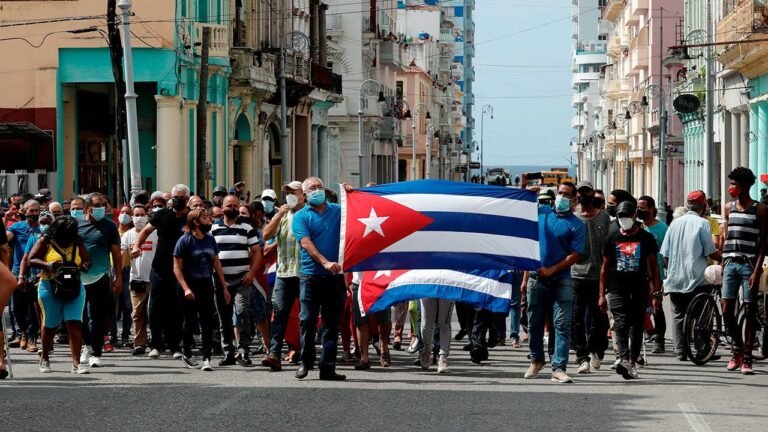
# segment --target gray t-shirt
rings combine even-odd
[[[581,256],[580,261],[573,265],[571,269],[572,278],[578,279],[599,280],[603,257],[604,243],[609,231],[610,222],[610,218],[606,211],[600,210],[596,215],[591,218],[583,217],[578,210],[574,214],[585,224],[587,233],[584,252]]]

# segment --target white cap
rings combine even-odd
[[[272,199],[273,200],[277,200],[277,196],[274,190],[270,189],[266,189],[262,192],[261,197],[262,199],[267,198],[267,197]]]

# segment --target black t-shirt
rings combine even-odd
[[[8,244],[6,229],[3,225],[1,228],[0,226],[0,246],[7,244]],[[0,220],[0,225],[2,225],[2,223]]]
[[[183,228],[186,223],[186,214],[178,218],[172,209],[165,208],[154,212],[153,216],[149,223],[156,228],[158,239],[156,253],[152,265],[153,269],[161,276],[166,277],[173,277],[173,253],[177,242],[183,233]]]
[[[658,253],[658,246],[652,234],[640,228],[634,235],[623,235],[619,229],[610,231],[604,245],[604,256],[610,260],[608,285],[605,290],[608,292],[631,291],[648,291],[648,270],[647,265],[649,256]]]

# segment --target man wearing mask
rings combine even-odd
[[[12,247],[12,273],[17,279],[17,288],[13,294],[13,310],[17,324],[21,330],[20,335],[19,347],[30,352],[37,352],[36,342],[39,332],[39,327],[34,306],[37,298],[33,295],[36,291],[27,289],[28,281],[19,273],[26,245],[30,236],[40,233],[39,218],[41,207],[37,200],[28,200],[23,205],[26,215],[25,220],[13,223],[7,230],[6,234],[9,246]]]
[[[81,353],[81,363],[88,361],[90,368],[102,366],[101,356],[104,344],[104,336],[114,303],[113,290],[115,297],[120,298],[122,291],[122,273],[123,269],[120,248],[120,237],[116,224],[107,216],[108,199],[100,193],[91,193],[86,200],[86,213],[85,220],[78,222],[78,232],[92,260],[92,267],[80,275],[86,292],[86,309],[89,313],[91,320],[90,329],[88,321],[84,320],[83,325],[84,343],[87,348]],[[112,268],[114,263],[115,279],[111,284]]]
[[[131,317],[132,311],[132,307],[130,293],[128,289],[131,263],[129,257],[123,257],[123,287],[126,288],[118,299],[117,315],[113,319],[111,330],[113,337],[117,338],[117,321],[120,320],[122,324],[121,343],[121,347],[128,347],[132,321]],[[133,224],[132,220],[133,212],[132,207],[125,205],[121,207],[118,217],[118,231],[122,239],[127,232],[133,229]]]
[[[173,252],[186,224],[190,191],[186,185],[178,184],[172,188],[171,207],[156,211],[146,227],[142,229],[132,247],[131,256],[136,259],[141,253],[141,247],[153,232],[157,229],[157,248],[152,263],[150,300],[148,305],[151,336],[149,358],[157,358],[166,346],[172,351],[174,359],[182,359],[181,344],[181,334],[183,317],[178,293],[180,289],[176,278],[173,272]]]
[[[716,261],[720,261],[720,255],[712,241],[711,229],[708,221],[702,217],[706,208],[706,197],[702,191],[697,190],[690,193],[687,198],[687,213],[676,219],[674,223],[670,225],[660,251],[664,257],[667,271],[664,287],[665,292],[669,294],[672,310],[675,331],[674,340],[678,361],[686,361],[689,347],[683,336],[683,330],[685,313],[690,302],[697,294],[709,291],[704,274],[708,257]]]
[[[74,218],[79,222],[83,221],[85,220],[85,216],[84,212],[85,208],[85,199],[78,197],[76,197],[71,200],[70,205],[70,215]]]
[[[265,216],[267,221],[271,220],[277,212],[278,209],[275,208],[277,197],[275,191],[271,189],[265,189],[261,195],[261,200],[264,207]]]
[[[573,382],[566,372],[570,345],[571,321],[573,306],[573,285],[571,277],[571,266],[578,262],[584,252],[586,232],[584,225],[573,213],[576,203],[576,186],[569,182],[564,182],[558,187],[554,210],[544,206],[539,206],[539,235],[541,268],[529,274],[527,289],[528,319],[531,356],[531,363],[524,376],[527,379],[536,378],[545,364],[543,341],[544,326],[548,313],[552,313],[556,342],[555,351],[552,361],[552,381],[563,383]]]
[[[586,226],[586,237],[585,248],[580,260],[571,267],[574,292],[574,299],[572,333],[572,345],[575,350],[579,374],[589,374],[591,369],[599,369],[608,345],[607,333],[608,327],[608,319],[598,306],[600,273],[603,261],[603,247],[609,231],[610,219],[606,212],[594,207],[595,191],[590,182],[580,182],[577,186],[578,205],[575,214]]]
[[[227,189],[223,186],[217,186],[213,191],[213,196],[212,200],[213,206],[218,207],[222,207],[224,199],[228,194]]]
[[[282,206],[265,228],[263,232],[265,241],[276,239],[277,247],[277,259],[276,280],[272,295],[274,315],[269,353],[262,360],[262,365],[276,371],[281,370],[281,353],[291,309],[300,294],[300,273],[302,261],[301,248],[294,234],[292,225],[296,213],[305,207],[305,198],[300,181],[293,181],[282,187],[286,197],[286,204]]]
[[[725,206],[724,213],[725,222],[724,231],[722,304],[724,322],[733,341],[732,357],[727,366],[728,371],[734,371],[741,368],[741,374],[752,375],[752,351],[755,333],[757,290],[761,275],[765,252],[766,230],[766,207],[751,198],[749,191],[757,179],[750,169],[743,167],[736,167],[728,176],[730,181],[728,191],[733,200]],[[736,311],[740,290],[747,318],[743,332],[736,319]]]
[[[608,196],[605,209],[613,221],[616,217],[617,206],[622,202],[626,201],[630,201],[636,205],[636,199],[630,193],[625,190],[620,189],[616,189],[611,192]]]
[[[654,198],[648,196],[643,196],[638,199],[637,214],[638,221],[642,222],[644,229],[652,234],[657,244],[657,248],[660,249],[667,232],[668,228],[667,224],[656,219],[657,211]],[[655,337],[653,354],[661,354],[665,352],[666,321],[663,308],[654,309],[654,326],[653,339]],[[659,270],[660,280],[664,281],[665,275],[664,262],[661,254],[657,254],[658,266]],[[661,290],[663,293],[663,286]]]

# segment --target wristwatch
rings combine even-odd
[[[657,291],[653,293],[652,292],[652,296],[658,299],[662,299],[664,294],[663,293],[662,291]]]

